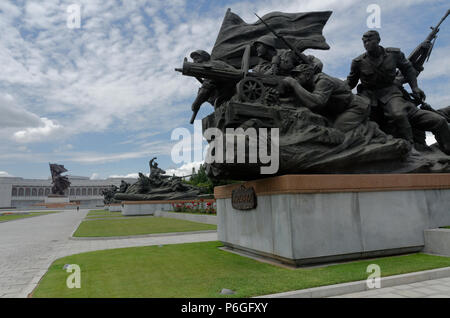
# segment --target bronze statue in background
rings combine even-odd
[[[52,194],[57,195],[61,195],[61,196],[65,195],[65,190],[70,186],[70,182],[67,176],[60,175],[63,173],[68,171],[68,170],[64,168],[64,165],[54,164],[49,163],[51,174],[53,187],[52,185]]]
[[[156,156],[149,161],[150,172],[148,177],[142,173],[139,173],[139,178],[137,182],[128,186],[124,192],[116,192],[113,199],[117,202],[128,200],[134,201],[153,200],[195,199],[201,197],[208,197],[203,189],[184,183],[182,181],[181,177],[172,176],[165,175],[165,171],[157,166]]]

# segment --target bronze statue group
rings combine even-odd
[[[362,39],[365,52],[351,61],[347,78],[343,80],[324,73],[322,61],[312,55],[306,56],[298,46],[291,45],[262,19],[271,32],[247,43],[243,54],[240,68],[227,62],[233,59],[213,59],[214,54],[199,49],[191,53],[192,62],[185,61],[182,69],[175,69],[185,75],[195,77],[202,83],[192,107],[192,123],[201,105],[206,101],[214,106],[214,113],[203,119],[203,128],[215,127],[221,129],[243,127],[264,127],[280,129],[280,174],[293,173],[339,173],[446,172],[450,170],[450,106],[437,110],[425,102],[426,95],[418,86],[417,77],[423,69],[423,64],[430,53],[440,25],[447,16],[447,14],[424,42],[407,58],[399,48],[381,46],[380,33],[372,29],[364,33]],[[252,172],[251,165],[229,165],[214,163],[208,166],[210,176],[246,179],[259,177]],[[438,144],[430,148],[426,143],[426,132],[432,132]],[[219,45],[223,33],[227,31],[226,16],[214,49]],[[277,42],[280,38],[287,44],[283,50]],[[408,83],[412,94],[403,86]],[[356,93],[351,92],[356,86]]]
[[[424,103],[425,94],[417,85],[417,71],[399,48],[385,48],[379,44],[381,39],[377,31],[371,30],[363,34],[362,39],[366,52],[352,60],[350,73],[345,81],[322,72],[323,64],[319,59],[311,55],[307,57],[309,63],[300,60],[292,50],[276,50],[274,37],[265,35],[253,43],[260,62],[251,69],[255,73],[284,76],[283,83],[287,86],[296,106],[304,107],[333,120],[333,126],[343,132],[347,132],[368,119],[377,123],[383,131],[397,138],[402,138],[419,150],[426,151],[425,132],[429,131],[434,134],[441,150],[450,155],[450,130],[448,124],[450,120],[450,106],[436,112],[430,105]],[[203,102],[209,101],[213,105],[217,105],[218,86],[213,80],[205,79],[202,83],[198,96],[192,106],[193,111],[197,110]],[[206,51],[198,50],[190,54],[195,64],[210,61],[210,56]],[[405,96],[403,84],[399,79],[404,79],[409,84],[415,99],[420,101],[425,105],[420,108],[410,99]],[[357,86],[357,94],[353,94],[351,90]]]

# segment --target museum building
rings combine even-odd
[[[44,203],[49,194],[51,194],[52,182],[51,178],[47,179],[26,179],[18,177],[0,177],[0,208],[8,208],[12,207],[19,208],[30,207]],[[127,179],[117,178],[110,178],[102,180],[92,180],[88,177],[74,176],[68,175],[69,179],[71,183],[69,188],[64,192],[71,202],[78,202],[83,206],[95,207],[103,204],[103,198],[102,191],[113,186],[119,187],[122,179],[129,183],[133,183],[137,181],[136,179],[126,178]]]

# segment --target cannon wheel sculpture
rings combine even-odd
[[[250,103],[262,102],[263,96],[264,98],[265,88],[262,82],[256,78],[252,78],[246,77],[238,83],[237,88],[238,95],[239,99],[243,102],[252,102]]]

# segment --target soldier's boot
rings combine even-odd
[[[414,138],[414,146],[417,150],[422,152],[425,151],[431,151],[431,149],[426,143],[426,135],[425,131],[413,127],[412,129]]]
[[[449,125],[446,123],[441,125],[434,131],[433,132],[435,136],[437,143],[438,143],[441,150],[448,155],[450,155],[450,130]]]
[[[395,127],[396,125],[396,130],[398,137],[402,138],[406,140],[413,145],[414,145],[414,136],[411,125],[410,126],[409,120],[405,117],[400,117],[402,118],[397,118],[394,122]]]
[[[396,135],[395,137],[404,139],[405,140],[410,144],[411,148],[410,154],[414,156],[421,156],[420,152],[416,149],[414,141],[414,137],[413,130],[410,124],[408,119],[405,117],[397,117],[394,122],[394,124],[396,127]]]

